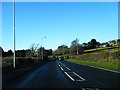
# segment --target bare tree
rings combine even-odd
[[[39,44],[32,43],[30,47],[31,53],[32,51],[33,56],[36,56],[37,55],[37,51]]]
[[[70,54],[74,54],[78,55],[78,54],[82,53],[83,49],[81,44],[80,46],[79,42],[78,44],[79,40],[77,38],[71,42],[70,50]]]

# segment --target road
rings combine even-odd
[[[88,89],[89,88],[94,88],[94,90],[101,90],[101,88],[120,88],[119,84],[118,86],[120,79],[119,81],[120,77],[118,73],[116,73],[112,72],[87,66],[83,65],[81,65],[66,61],[51,61],[33,71],[19,77],[14,80],[11,81],[6,84],[3,85],[3,88],[80,88],[84,90]]]

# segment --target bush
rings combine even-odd
[[[40,61],[41,60],[36,57],[31,57],[33,58],[27,57],[16,57],[16,66],[20,66],[32,64],[40,62]],[[13,57],[6,57],[2,58],[2,67],[9,67],[13,66]]]

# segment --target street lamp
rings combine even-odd
[[[13,58],[13,66],[15,69],[15,0],[13,0],[13,49],[14,53]]]
[[[77,56],[79,54],[78,49],[78,43],[77,46]]]
[[[41,58],[43,61],[43,48],[42,47],[43,43],[43,39],[48,37],[42,37],[41,40]]]
[[[63,45],[63,56],[64,54],[64,43]]]
[[[78,49],[79,44],[78,43],[78,39],[76,37],[76,46],[77,52],[76,50],[77,56],[79,54]]]

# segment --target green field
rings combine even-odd
[[[89,61],[84,61],[71,59],[65,59],[68,61],[74,62],[75,63],[89,65],[99,67],[100,67],[112,70],[119,71],[118,63],[113,63],[107,62],[103,62]]]

